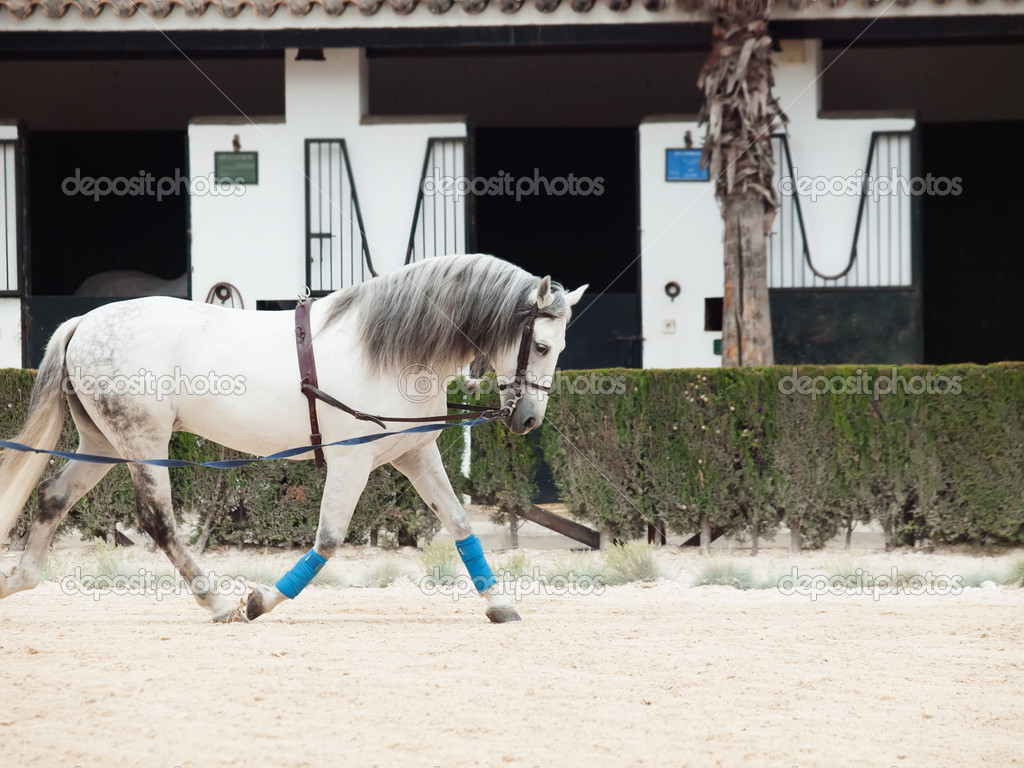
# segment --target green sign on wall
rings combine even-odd
[[[218,182],[234,182],[254,185],[258,184],[258,152],[215,152],[215,175]]]

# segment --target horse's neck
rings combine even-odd
[[[352,307],[325,327],[325,321],[333,307],[333,300],[336,294],[332,294],[314,302],[310,314],[310,324],[317,347],[334,348],[351,345],[354,352],[363,353],[360,337],[362,319],[358,305]],[[443,378],[451,378],[466,375],[470,366],[483,352],[478,350],[468,354],[465,359],[452,364],[445,362],[423,360],[418,362],[431,368],[434,373]]]

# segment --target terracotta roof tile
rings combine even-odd
[[[504,13],[514,14],[528,2],[545,14],[559,8],[562,0],[0,0],[0,9],[6,9],[14,18],[25,19],[37,11],[51,19],[60,19],[70,10],[75,10],[84,18],[94,18],[106,10],[122,18],[130,18],[140,9],[153,18],[164,18],[173,12],[181,12],[190,17],[198,17],[210,12],[219,12],[222,16],[231,18],[243,13],[246,7],[257,17],[268,18],[281,11],[294,16],[305,16],[315,9],[331,17],[341,16],[351,5],[362,15],[373,16],[386,4],[394,14],[407,15],[422,7],[433,14],[450,13],[458,5],[465,13],[478,14],[493,4]],[[812,5],[822,9],[843,7],[847,2],[860,4],[869,9],[877,6],[884,0],[781,0],[797,11]],[[667,8],[673,0],[635,0],[649,12],[656,13]],[[597,0],[564,0],[577,13],[586,13],[593,8]],[[633,0],[599,0],[613,11],[622,12],[629,8]],[[895,0],[898,6],[910,6],[916,1],[942,7],[952,0]],[[693,0],[680,0],[687,9],[699,7]],[[1006,5],[1016,5],[1023,0],[1004,0]],[[972,5],[982,4],[986,0],[965,0]]]

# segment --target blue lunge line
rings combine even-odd
[[[311,548],[275,585],[276,589],[290,599],[294,599],[312,580],[328,561]]]
[[[474,533],[468,537],[455,542],[458,552],[464,563],[478,593],[482,593],[498,582],[486,560],[480,540]]]
[[[68,460],[102,464],[120,464],[131,463],[170,468],[201,467],[221,469],[236,468],[262,461],[270,461],[289,458],[314,451],[318,446],[310,445],[289,449],[264,457],[206,462],[195,462],[177,459],[143,459],[139,460],[45,449],[35,448],[16,442],[0,440],[0,447],[16,451],[50,455]],[[335,441],[318,447],[325,448],[339,446],[355,446],[397,435],[432,432],[454,427],[473,427],[493,421],[487,418],[479,418],[471,420],[439,424],[422,425],[393,432],[386,432]]]

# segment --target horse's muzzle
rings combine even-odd
[[[543,419],[543,415],[538,415],[527,412],[526,409],[517,408],[506,422],[509,429],[514,433],[520,435],[526,434],[540,425]]]

